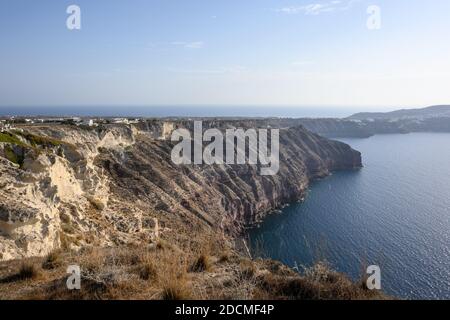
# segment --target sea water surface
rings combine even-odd
[[[364,266],[377,264],[381,267],[382,289],[389,294],[402,298],[450,299],[450,134],[430,133],[415,133],[403,135],[379,135],[366,139],[340,139],[362,152],[364,168],[356,171],[338,172],[327,178],[312,184],[304,202],[290,205],[277,214],[268,217],[260,227],[249,232],[251,247],[254,252],[279,260],[291,266],[309,266],[316,261],[324,258],[337,270],[348,274],[355,279],[359,279]]]
[[[361,108],[353,107],[334,107],[288,106],[284,107],[264,106],[238,106],[234,105],[188,106],[190,105],[180,106],[175,105],[169,106],[160,106],[155,105],[151,106],[51,106],[10,107],[0,106],[0,116],[73,116],[114,117],[322,117],[347,117],[357,112],[361,112]],[[384,108],[383,111],[392,111]]]

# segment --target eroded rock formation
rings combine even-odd
[[[345,144],[328,140],[299,127],[285,127],[280,130],[280,171],[275,176],[260,176],[257,165],[189,165],[179,166],[172,163],[170,156],[173,145],[169,138],[174,128],[191,126],[187,121],[149,121],[133,125],[110,125],[88,130],[72,126],[55,125],[41,126],[23,126],[20,130],[10,133],[0,144],[0,261],[33,256],[43,256],[55,248],[64,247],[75,249],[91,245],[105,246],[153,241],[157,233],[176,233],[181,229],[213,228],[228,235],[238,235],[249,225],[258,222],[271,211],[287,203],[301,199],[312,179],[324,177],[334,170],[357,168],[361,166],[361,155]],[[204,126],[222,128],[260,126],[264,124],[252,121],[228,121],[208,120]]]

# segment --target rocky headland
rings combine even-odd
[[[179,259],[176,264],[187,274],[193,273],[187,282],[200,289],[210,280],[213,288],[224,287],[223,281],[231,277],[236,282],[233,288],[241,290],[244,283],[253,285],[251,292],[242,298],[254,298],[253,289],[269,298],[279,298],[290,294],[282,292],[289,281],[310,281],[276,262],[249,259],[239,244],[240,237],[247,227],[259,222],[274,210],[288,203],[302,199],[311,181],[328,175],[334,170],[350,170],[361,167],[361,154],[343,143],[326,139],[299,126],[283,126],[280,130],[280,171],[274,176],[259,176],[258,165],[174,165],[170,156],[174,143],[170,140],[171,132],[177,128],[190,128],[192,122],[185,120],[149,120],[135,124],[115,124],[89,128],[67,125],[22,125],[0,134],[0,260],[4,261],[0,266],[1,287],[19,286],[20,290],[14,292],[13,297],[22,297],[39,293],[42,298],[54,298],[50,292],[59,292],[63,298],[70,298],[52,287],[62,276],[63,269],[55,268],[51,284],[48,279],[41,281],[37,289],[24,288],[10,279],[11,267],[27,261],[39,261],[68,260],[91,263],[93,251],[96,259],[105,258],[98,265],[111,269],[110,255],[132,255],[130,265],[154,265],[156,260],[172,265],[171,259]],[[345,298],[369,298],[375,296],[342,276],[319,266],[322,273],[334,276],[338,291],[345,287]],[[204,121],[205,127],[232,128],[273,127],[265,120],[210,120]],[[313,290],[328,292],[328,298],[340,295],[323,284],[321,279]],[[106,280],[97,274],[96,283],[104,284]],[[219,299],[229,297],[215,292],[211,295]],[[134,291],[124,297],[141,297]],[[142,277],[142,270],[136,273],[134,269],[130,273]],[[208,270],[210,274],[200,276],[198,272]],[[236,277],[245,277],[241,285]],[[160,287],[157,296],[144,298],[162,297]],[[115,277],[114,286],[121,282]],[[120,264],[120,273],[125,272]],[[299,298],[300,292],[292,295]]]
[[[348,138],[346,137],[366,138],[378,134],[402,134],[418,132],[450,132],[450,106],[443,105],[441,106],[434,106],[418,109],[407,109],[388,112],[370,112],[358,113],[346,118],[310,119],[282,120],[291,122],[293,121],[313,132],[329,138]]]

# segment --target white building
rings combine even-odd
[[[113,123],[120,124],[129,124],[129,123],[128,119],[124,118],[115,118],[114,120],[113,118]]]
[[[85,125],[90,127],[94,126],[94,120],[92,119],[84,119],[83,121],[83,125]]]

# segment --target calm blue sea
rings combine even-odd
[[[304,203],[296,203],[284,209],[282,214],[276,214],[265,220],[261,227],[250,231],[251,246],[254,251],[284,262],[291,266],[310,265],[316,260],[325,258],[336,269],[358,279],[364,265],[379,264],[382,272],[382,287],[387,293],[404,298],[450,298],[450,134],[417,133],[404,135],[379,135],[366,139],[348,139],[342,140],[363,153],[364,168],[358,171],[340,172],[313,184]]]
[[[39,115],[46,116],[80,116],[145,117],[250,117],[347,117],[357,112],[361,112],[361,108],[327,107],[312,107],[302,106],[296,107],[292,106],[288,107],[264,106],[220,106],[216,105],[214,106],[113,106],[109,107],[105,106],[87,106],[71,107],[67,106],[61,107],[10,107],[0,106],[0,116],[35,116]]]

